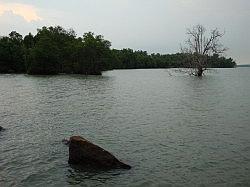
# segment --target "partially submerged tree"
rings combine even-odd
[[[188,73],[191,75],[199,76],[200,77],[203,75],[204,71],[208,70],[209,66],[208,61],[208,57],[213,56],[211,55],[217,54],[219,55],[224,53],[227,49],[220,43],[220,39],[224,36],[225,32],[220,32],[217,28],[212,30],[211,29],[210,35],[206,34],[206,30],[204,26],[198,24],[191,29],[187,29],[187,32],[188,38],[186,42],[186,46],[181,48],[182,53],[186,54],[186,68],[188,68]]]

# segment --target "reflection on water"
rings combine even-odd
[[[0,75],[0,126],[6,127],[6,131],[0,132],[0,186],[104,186],[169,186],[174,185],[195,186],[199,185],[210,186],[246,186],[250,185],[250,125],[250,101],[249,97],[250,89],[250,68],[238,68],[236,69],[223,69],[211,72],[201,79],[171,72],[171,70],[121,70],[105,72],[103,76],[90,76],[68,75],[50,76]],[[68,155],[68,147],[62,144],[61,140],[74,135],[80,135],[108,150],[123,161],[133,166],[132,170],[113,170],[106,172],[99,172],[70,167],[67,163]]]
[[[91,181],[92,182],[87,185],[92,185],[90,186],[97,184],[97,183],[104,184],[108,181],[124,172],[125,171],[119,170],[101,171],[94,170],[90,168],[87,169],[85,168],[73,166],[71,165],[70,167],[72,168],[68,169],[67,178],[68,176],[67,182],[72,185],[73,184],[83,184],[87,181]]]

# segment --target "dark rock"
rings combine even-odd
[[[74,136],[70,138],[69,143],[69,158],[68,163],[71,164],[75,164],[80,165],[86,167],[90,167],[98,169],[116,169],[120,168],[125,169],[131,169],[131,166],[128,165],[123,163],[116,158],[112,154],[98,146],[79,136]]]
[[[6,130],[4,128],[0,126],[0,131]]]

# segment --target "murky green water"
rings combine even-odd
[[[91,76],[87,77],[75,75],[71,76],[65,75],[45,77],[21,75],[0,75],[0,125],[7,129],[0,133],[0,186],[90,186],[250,186],[250,68],[238,68],[236,69],[223,69],[212,72],[202,79],[174,73],[170,70],[121,70],[105,72],[103,76]],[[68,148],[60,142],[64,138],[68,138],[73,135],[81,135],[115,154],[119,158],[133,167],[130,171],[118,170],[106,172],[87,172],[72,168],[67,164]]]

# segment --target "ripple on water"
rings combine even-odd
[[[6,127],[6,131],[0,133],[0,186],[129,186],[250,186],[250,166],[249,162],[250,154],[250,130],[249,121],[250,101],[249,97],[250,89],[249,81],[250,77],[249,69],[222,69],[201,79],[180,75],[171,76],[164,70],[134,70],[105,72],[103,76],[47,76],[0,75],[0,126]],[[78,168],[72,168],[67,164],[68,148],[60,141],[73,135],[81,135],[108,150],[125,162],[134,167],[128,171],[119,170],[104,172],[84,171]]]

